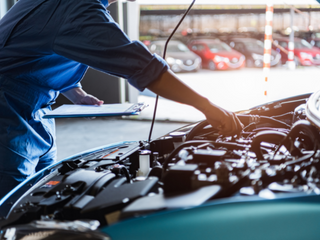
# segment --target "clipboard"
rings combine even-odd
[[[139,115],[140,113],[147,105],[143,103],[126,103],[122,104],[104,104],[100,106],[88,105],[83,105],[65,104],[44,115],[43,118],[66,118],[89,117],[107,117],[122,116]]]

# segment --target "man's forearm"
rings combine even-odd
[[[76,87],[74,88],[73,88],[67,91],[62,93],[64,96],[68,98],[71,102],[75,103],[79,102],[81,98],[85,97],[87,94],[82,88]]]
[[[147,86],[148,89],[157,94],[168,99],[182,103],[190,105],[196,108],[201,111],[205,111],[209,103],[208,99],[202,96],[196,92],[177,78],[171,71],[167,71],[158,79]]]
[[[104,102],[95,97],[91,95],[86,93],[82,88],[76,87],[62,93],[65,96],[72,102],[75,104],[90,105],[102,105]]]
[[[168,99],[190,105],[196,108],[202,112],[206,117],[208,121],[211,125],[219,130],[219,133],[226,135],[237,135],[242,131],[243,125],[234,113],[226,110],[212,103],[206,98],[202,96],[196,92],[186,85],[181,81],[170,71],[168,71],[163,74],[156,80],[148,85],[147,88],[159,95]]]

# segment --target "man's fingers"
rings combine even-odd
[[[243,125],[241,122],[233,112],[229,117],[229,124],[224,124],[226,125],[221,124],[218,126],[219,134],[231,136],[235,135],[239,135],[242,131],[243,127]]]
[[[104,102],[105,101],[99,100],[98,99],[97,105],[101,106]]]
[[[99,106],[103,104],[104,102],[103,100],[99,100],[99,99],[89,94],[81,100],[80,104],[89,105],[97,105]]]
[[[234,112],[233,115],[237,125],[237,130],[239,135],[242,131],[244,126],[240,120],[236,115]]]

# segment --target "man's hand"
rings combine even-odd
[[[182,103],[187,104],[196,108],[202,112],[206,117],[209,123],[215,128],[219,130],[219,133],[224,135],[229,136],[239,135],[243,129],[243,125],[233,112],[228,111],[212,103],[206,98],[200,95],[182,82],[178,78],[174,73],[169,70],[161,75],[157,80],[149,84],[147,88],[157,94],[168,99]]]
[[[99,106],[103,104],[105,102],[101,100],[100,100],[97,98],[89,94],[87,94],[87,95],[83,97],[73,104],[88,105],[97,105]]]
[[[238,118],[235,113],[231,112],[219,107],[208,101],[208,104],[202,111],[205,115],[208,121],[212,126],[218,130],[219,130],[219,134],[229,136],[239,135],[244,127],[240,120]]]
[[[72,102],[75,104],[88,105],[97,105],[99,106],[103,104],[105,102],[91,95],[86,93],[82,88],[73,88],[63,93],[61,93],[65,96]]]

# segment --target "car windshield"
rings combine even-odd
[[[311,49],[313,48],[312,45],[305,40],[302,39],[301,41],[295,41],[294,43],[294,47],[297,49],[306,48]]]
[[[172,43],[168,45],[168,47],[167,51],[170,52],[190,52],[190,51],[187,46],[181,43]]]
[[[320,41],[315,41],[314,45],[319,48],[320,48]]]
[[[249,51],[263,51],[264,47],[264,45],[261,41],[257,40],[255,41],[244,41],[244,43],[246,47]]]
[[[227,44],[219,42],[215,42],[217,43],[209,43],[207,44],[211,52],[215,53],[221,51],[227,51],[229,52],[233,50],[227,45]]]

